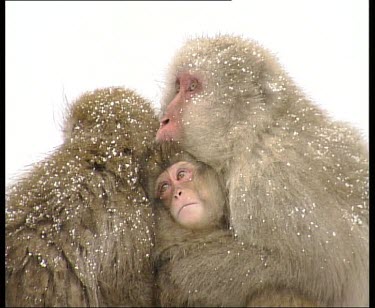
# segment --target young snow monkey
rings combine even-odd
[[[219,176],[211,167],[196,160],[193,156],[188,153],[183,151],[176,143],[171,142],[167,142],[163,144],[156,144],[145,156],[141,179],[144,187],[149,198],[153,203],[157,226],[162,232],[158,233],[157,237],[161,240],[163,246],[168,244],[166,240],[170,238],[174,244],[187,236],[201,238],[203,234],[209,234],[218,230],[227,230],[228,226],[224,213],[226,201],[224,190],[224,186]],[[164,232],[165,228],[172,231]]]
[[[156,306],[248,306],[258,294],[254,294],[249,277],[254,270],[248,261],[259,247],[250,246],[236,240],[228,227],[226,208],[226,191],[220,176],[209,166],[197,160],[187,152],[183,152],[176,143],[168,142],[156,146],[146,156],[141,174],[143,184],[154,207],[155,223],[155,247],[153,253],[156,277]],[[292,290],[296,297],[287,299],[289,304],[303,306],[307,303],[299,302],[299,290]],[[264,260],[258,259],[258,266],[263,266]],[[313,305],[308,301],[308,307]]]
[[[158,168],[154,169],[155,173],[150,180],[149,192],[156,206],[156,208],[168,214],[172,220],[185,230],[199,230],[199,232],[207,230],[217,229],[224,226],[224,216],[225,198],[224,189],[220,179],[212,168],[196,160],[190,155],[181,151],[176,144],[165,144],[160,154],[158,164]]]

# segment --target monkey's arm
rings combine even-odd
[[[321,305],[301,295],[297,292],[291,290],[287,290],[283,289],[282,290],[272,288],[266,289],[260,294],[255,296],[247,302],[247,307],[321,307]]]
[[[57,306],[88,306],[89,302],[88,295],[84,286],[75,272],[74,268],[62,251],[55,246],[48,246],[47,242],[40,238],[35,230],[30,230],[13,235],[7,236],[7,245],[12,245],[7,254],[11,254],[12,258],[7,264],[6,281],[6,303],[8,306],[21,307],[44,306],[50,307]],[[25,239],[20,241],[20,236]]]
[[[90,303],[84,282],[77,273],[78,267],[83,265],[85,256],[77,254],[77,260],[71,259],[75,249],[85,250],[85,244],[79,246],[79,240],[73,241],[69,233],[73,230],[77,233],[81,232],[79,215],[68,220],[65,214],[72,210],[66,200],[55,197],[65,192],[62,188],[54,187],[54,194],[49,188],[48,182],[53,186],[54,181],[50,179],[42,184],[41,169],[35,168],[32,173],[14,186],[7,200],[6,241],[6,303],[10,306],[84,306]],[[53,204],[57,207],[48,209],[46,204]],[[66,207],[56,205],[61,202],[65,203]],[[73,194],[69,197],[74,199]]]
[[[164,259],[159,268],[157,275],[157,282],[159,289],[159,299],[161,306],[255,306],[259,305],[270,306],[313,306],[317,305],[298,289],[295,285],[296,278],[293,274],[292,261],[286,261],[283,265],[289,268],[280,267],[280,260],[275,254],[271,256],[266,250],[255,246],[248,246],[233,239],[230,235],[222,233],[208,242],[207,239],[197,242],[174,247],[163,253]],[[291,272],[287,278],[282,271]]]
[[[317,159],[306,164],[304,153],[299,154],[292,150],[287,151],[281,156],[272,155],[265,150],[259,152],[259,157],[247,158],[250,162],[247,166],[239,165],[242,169],[232,170],[233,181],[229,186],[231,223],[240,241],[264,248],[269,259],[268,265],[273,264],[274,276],[283,279],[294,277],[289,284],[301,290],[311,298],[327,305],[365,305],[368,300],[367,296],[368,292],[368,226],[366,222],[366,185],[357,181],[358,172],[366,172],[366,166],[352,172],[352,178],[347,177],[344,181],[332,178],[332,172],[337,172],[333,160],[331,165],[325,162],[325,166],[320,166]],[[263,277],[263,267],[258,267],[258,277]],[[293,165],[306,167],[292,169]],[[349,193],[347,188],[349,184],[353,187]],[[313,171],[309,167],[316,165]],[[269,282],[272,286],[272,275]],[[365,174],[359,177],[365,179]],[[351,173],[343,171],[346,175]],[[312,172],[315,176],[309,176]]]

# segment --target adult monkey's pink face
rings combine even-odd
[[[232,155],[234,146],[246,144],[242,140],[247,139],[247,148],[252,148],[251,142],[255,141],[259,129],[272,124],[272,113],[267,109],[280,106],[278,98],[281,94],[272,90],[281,87],[279,74],[271,78],[265,67],[263,59],[263,52],[258,45],[236,38],[226,36],[213,39],[201,39],[188,41],[176,54],[166,75],[166,86],[161,103],[160,126],[156,136],[156,142],[173,141],[180,142],[182,147],[196,158],[215,168],[220,168]],[[264,95],[270,96],[270,105],[264,101]]]
[[[183,72],[176,75],[175,86],[175,95],[165,110],[165,112],[160,121],[160,126],[155,138],[158,142],[175,140],[173,141],[181,141],[183,130],[183,115],[187,106],[195,95],[202,91],[203,87],[201,77],[196,74],[188,72]]]

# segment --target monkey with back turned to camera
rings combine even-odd
[[[214,38],[190,39],[176,55],[167,77],[167,86],[162,103],[160,126],[156,138],[159,142],[174,140],[199,160],[213,167],[223,178],[228,194],[228,208],[230,228],[237,241],[253,245],[253,258],[248,258],[249,278],[249,305],[289,305],[282,300],[295,290],[319,306],[369,306],[368,193],[368,154],[366,146],[359,134],[347,125],[332,121],[301,92],[269,52],[256,43],[239,37],[219,36]],[[195,296],[193,292],[186,295],[186,301]],[[185,280],[193,279],[191,272],[186,274]],[[261,258],[263,265],[257,264]]]
[[[155,245],[153,254],[156,270],[156,304],[162,307],[199,306],[205,307],[210,306],[226,307],[231,306],[247,306],[251,292],[252,282],[248,277],[253,274],[252,265],[263,266],[261,259],[254,260],[254,247],[236,241],[228,229],[225,189],[222,181],[218,174],[209,166],[198,161],[188,153],[182,151],[177,144],[168,142],[155,147],[142,161],[141,178],[147,194],[153,205],[155,216]],[[314,306],[305,296],[301,301],[302,296],[297,289],[293,289],[294,296],[283,297],[284,304],[299,306]],[[273,301],[276,306],[279,301]]]
[[[120,88],[105,88],[83,95],[70,107],[65,127],[65,139],[62,145],[46,159],[39,163],[7,190],[6,211],[6,306],[152,306],[154,279],[150,255],[153,242],[153,222],[151,208],[138,181],[139,157],[154,138],[158,123],[150,104],[132,91]]]

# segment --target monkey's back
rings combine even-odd
[[[154,138],[157,122],[150,104],[131,91],[119,88],[106,88],[82,95],[69,109],[65,129],[65,142],[45,160],[37,164],[15,184],[8,188],[6,206],[6,305],[17,306],[82,306],[115,305],[147,306],[152,304],[152,269],[150,259],[150,251],[153,244],[153,231],[150,206],[138,182],[138,156]]]

